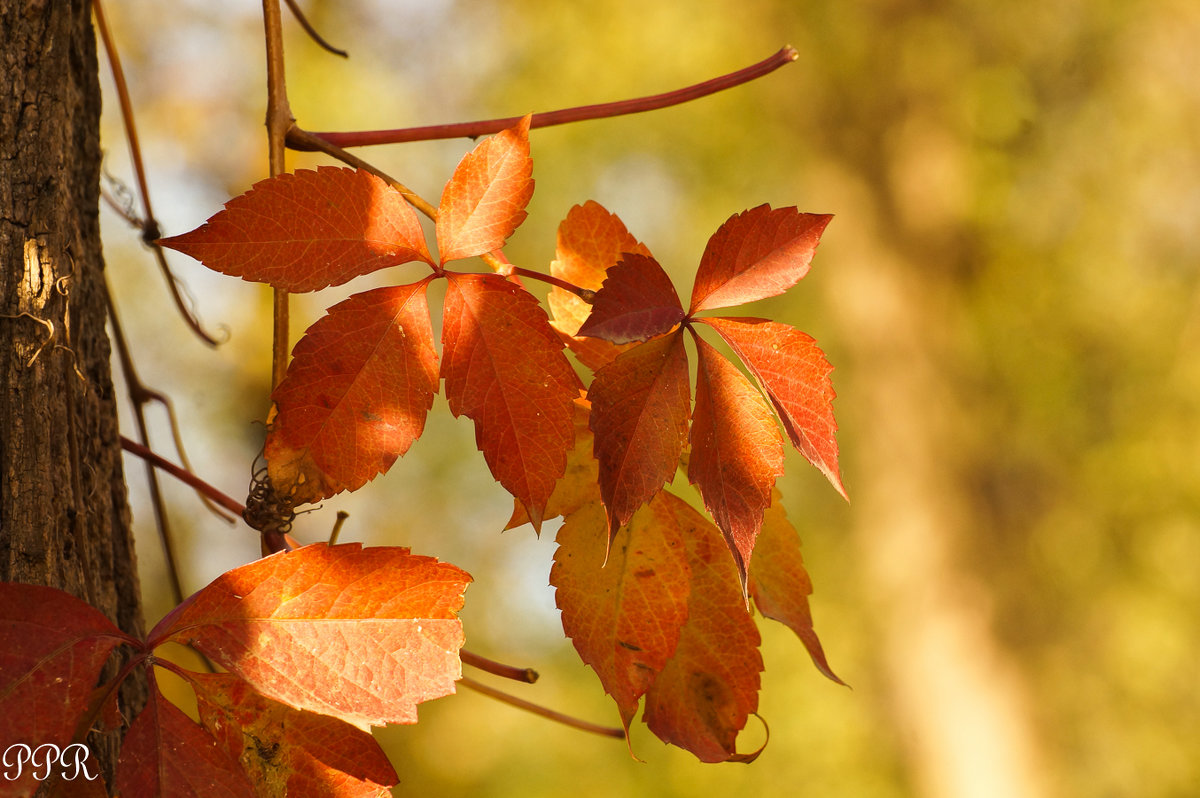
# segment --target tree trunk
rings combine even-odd
[[[104,276],[99,233],[99,129],[100,97],[96,48],[87,0],[0,0],[0,375],[0,581],[35,583],[60,588],[99,608],[125,632],[142,634],[141,610],[109,362]],[[119,734],[90,740],[110,781]],[[138,686],[122,691],[126,717],[141,704]]]

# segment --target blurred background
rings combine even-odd
[[[836,795],[893,798],[1193,796],[1200,784],[1200,308],[1200,5],[1191,0],[928,0],[547,1],[309,0],[301,3],[320,32],[352,55],[345,61],[318,50],[285,14],[290,105],[307,130],[386,128],[503,116],[667,91],[745,66],[791,43],[799,61],[742,88],[668,110],[533,132],[536,194],[506,252],[513,262],[544,269],[553,256],[555,228],[571,206],[593,198],[617,213],[670,271],[684,296],[707,238],[729,215],[764,202],[835,214],[809,275],[789,293],[745,311],[786,321],[817,337],[833,364],[848,505],[793,451],[781,486],[815,585],[813,613],[832,665],[852,691],[823,679],[786,628],[763,621],[765,671],[760,706],[772,739],[756,764],[706,766],[635,728],[636,763],[621,743],[565,729],[468,691],[422,706],[420,725],[379,731],[409,796]],[[503,688],[569,714],[615,725],[615,708],[563,636],[548,584],[554,526],[537,539],[528,527],[501,534],[512,501],[488,475],[467,420],[454,420],[439,397],[424,436],[383,478],[297,521],[298,538],[324,539],[339,508],[352,514],[341,539],[400,545],[453,562],[475,575],[463,616],[470,650],[541,672],[539,684]],[[157,214],[166,234],[186,232],[266,173],[262,13],[255,3],[206,0],[108,2],[130,85]],[[105,210],[107,264],[141,379],[173,397],[195,470],[236,498],[244,498],[267,407],[270,336],[269,292],[172,254],[171,263],[207,327],[228,337],[216,351],[202,345],[173,312],[153,261],[123,220]],[[187,592],[258,555],[256,538],[207,514],[185,488],[165,484]],[[469,140],[362,149],[358,152],[434,201]],[[148,621],[171,606],[139,463],[128,461]],[[134,185],[114,92],[106,76],[105,169],[115,180]],[[332,302],[396,276],[376,275],[293,302],[296,337]],[[163,414],[153,409],[155,448],[171,449]],[[752,719],[740,743],[756,749],[765,734]],[[293,169],[326,161],[291,155]]]

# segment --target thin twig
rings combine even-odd
[[[531,668],[520,668],[495,661],[469,651],[462,648],[460,652],[461,661],[465,664],[498,676],[520,682],[532,684],[536,682],[539,677],[537,671]]]
[[[286,88],[281,16],[278,0],[263,0],[264,27],[267,67],[267,115],[269,170],[270,176],[274,177],[286,171],[286,132],[295,123],[289,106]],[[289,348],[289,311],[288,292],[276,287],[273,291],[273,335],[271,381],[272,388],[278,386],[286,376]]]
[[[171,271],[161,248],[155,242],[162,235],[153,211],[131,102],[119,55],[106,20],[101,0],[93,0],[92,7],[113,77],[142,205],[145,218],[136,222],[136,226],[140,228],[142,240],[153,250],[173,301],[188,327],[209,346],[218,346],[219,340],[205,331],[193,311],[188,306],[179,288],[178,279]],[[127,214],[121,213],[133,223]]]
[[[540,272],[520,267],[512,267],[512,274],[543,282],[563,289],[577,296],[586,303],[590,304],[594,301],[596,292],[589,289],[582,288],[560,278]]]
[[[336,514],[334,524],[328,542],[328,546],[334,546],[338,539],[341,530],[345,522],[349,518],[349,513],[343,510],[339,510]]]
[[[625,732],[619,728],[599,725],[560,713],[500,691],[464,676],[460,679],[459,684],[488,696],[556,722],[587,732],[618,739],[625,739]]]
[[[191,472],[177,466],[141,444],[121,436],[122,448],[174,476],[206,496],[222,507],[240,517],[245,513],[245,506]]]
[[[797,59],[799,53],[788,45],[766,59],[740,70],[670,92],[620,101],[581,106],[532,114],[530,128],[536,128],[644,112],[681,104],[755,80]],[[514,116],[497,119],[387,130],[340,132],[319,132],[310,134],[340,147],[350,147],[464,137],[471,138],[498,132],[516,124],[523,117]],[[289,142],[294,149],[306,149],[305,142]]]
[[[346,58],[350,57],[348,52],[335,47],[322,37],[315,29],[307,19],[295,1],[296,0],[284,0],[287,6],[302,28],[314,42],[327,51],[331,53]]]

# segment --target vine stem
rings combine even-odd
[[[286,171],[286,135],[294,120],[288,101],[286,87],[281,14],[278,0],[263,0],[264,30],[266,48],[268,97],[267,116],[269,172],[272,178]],[[278,386],[286,374],[288,357],[289,313],[288,292],[276,287],[273,291],[273,335],[271,379],[272,388]]]
[[[529,684],[535,683],[539,677],[538,672],[531,668],[521,668],[509,665],[492,660],[464,649],[460,649],[460,657],[463,663],[494,675]]]
[[[569,716],[503,692],[464,676],[459,680],[458,684],[513,706],[567,726],[591,733],[613,738],[624,739],[626,734],[620,728],[604,726]]]
[[[537,128],[651,111],[687,102],[743,84],[764,76],[797,59],[800,55],[792,46],[786,46],[764,60],[727,74],[699,83],[664,93],[619,101],[580,106],[532,114],[530,128]],[[474,138],[507,129],[521,120],[521,115],[487,120],[375,131],[317,132],[310,135],[341,147],[351,147],[463,137]],[[308,149],[305,142],[290,142],[293,149]]]
[[[160,469],[179,479],[218,505],[242,518],[246,509],[244,505],[189,471],[167,460],[147,447],[121,435],[121,444],[123,449],[145,460]]]

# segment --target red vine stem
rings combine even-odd
[[[267,117],[269,173],[272,178],[285,171],[286,135],[294,120],[289,105],[286,89],[281,14],[278,0],[263,0],[265,45],[267,66]],[[279,385],[286,374],[288,361],[289,309],[288,292],[276,287],[273,291],[273,335],[271,381],[272,388]]]
[[[533,114],[530,126],[536,128],[651,111],[687,102],[752,81],[796,60],[800,54],[793,48],[786,46],[768,58],[742,69],[696,84],[664,93],[619,101],[581,106]],[[523,117],[513,117],[458,123],[375,131],[319,132],[310,134],[341,147],[351,147],[463,137],[473,138],[498,132],[516,124]],[[304,142],[292,140],[288,142],[293,149],[306,150],[317,149]]]
[[[624,739],[626,734],[621,728],[603,726],[566,715],[503,692],[466,677],[462,677],[458,684],[526,711],[580,730],[608,737]]]
[[[505,664],[492,660],[462,649],[460,653],[461,660],[465,664],[498,676],[529,684],[535,683],[540,676],[533,668],[521,668]]]
[[[245,511],[245,506],[191,472],[172,463],[145,446],[121,435],[121,444],[123,449],[141,458],[182,481],[220,506],[242,518]]]

